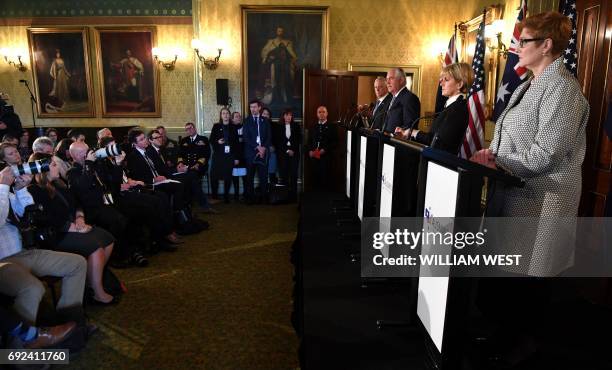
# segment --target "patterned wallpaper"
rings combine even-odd
[[[3,0],[0,12],[0,17],[4,18],[23,17],[55,17],[106,16],[191,16],[191,0],[32,0],[28,1],[18,0]]]
[[[305,0],[278,0],[273,2],[275,5],[308,5],[329,6],[330,22],[330,44],[328,69],[346,70],[349,62],[361,62],[393,64],[422,64],[422,77],[421,100],[423,112],[433,110],[440,65],[436,55],[432,50],[432,44],[441,43],[446,47],[456,21],[471,19],[479,14],[484,6],[490,5],[491,0],[437,1],[406,0],[402,1],[390,0],[329,0],[325,1]],[[219,69],[205,72],[205,104],[206,124],[217,117],[218,108],[214,99],[215,93],[214,78],[227,78],[230,82],[230,94],[234,102],[234,109],[241,110],[241,24],[240,3],[252,5],[268,5],[272,2],[261,0],[207,0],[201,2],[201,22],[200,26],[201,38],[222,39],[226,44]]]
[[[159,46],[175,46],[181,48],[186,54],[186,58],[178,60],[174,71],[169,72],[163,69],[160,70],[161,95],[161,104],[162,118],[101,118],[100,95],[96,62],[92,64],[92,69],[97,118],[78,118],[46,119],[36,118],[36,124],[49,127],[55,127],[137,125],[143,125],[149,127],[161,124],[171,127],[182,127],[186,121],[195,121],[193,53],[189,50],[193,32],[191,25],[157,25],[157,40]],[[4,60],[0,60],[0,91],[8,93],[24,126],[31,126],[32,120],[28,93],[23,84],[19,83],[19,79],[27,79],[33,87],[30,62],[27,58],[28,71],[24,73],[19,72],[11,66],[7,65]],[[8,45],[24,50],[28,49],[27,28],[18,25],[10,27],[0,27],[0,45]],[[91,61],[95,60],[93,47],[91,49]],[[93,46],[93,36],[90,40]]]

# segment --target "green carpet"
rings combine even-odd
[[[194,236],[184,237],[185,242],[176,253],[161,253],[151,257],[149,267],[114,271],[127,284],[128,292],[117,306],[87,308],[91,321],[101,328],[91,339],[85,350],[72,360],[69,369],[293,369],[299,367],[297,354],[298,340],[290,322],[293,267],[289,260],[291,246],[296,236],[298,213],[296,205],[271,206],[267,205],[253,206],[233,203],[214,205],[222,214],[200,216],[211,224],[211,229]]]

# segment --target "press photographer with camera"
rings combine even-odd
[[[45,287],[37,277],[48,276],[62,277],[61,297],[57,305],[57,312],[61,315],[68,312],[81,312],[87,267],[86,260],[78,255],[41,249],[24,249],[19,229],[16,225],[24,215],[25,207],[35,203],[27,188],[33,178],[29,175],[22,175],[16,178],[11,168],[6,166],[0,173],[0,263],[3,267],[0,271],[0,293],[14,297],[14,309],[20,316],[30,324],[35,324],[40,303],[45,291]],[[4,156],[4,152],[8,148],[16,150],[14,146],[1,144],[0,149],[0,157]]]
[[[93,303],[106,304],[115,303],[115,298],[104,290],[102,282],[103,270],[113,250],[114,238],[109,232],[99,227],[90,225],[86,223],[83,211],[77,208],[76,202],[70,191],[60,182],[56,182],[59,178],[59,167],[52,155],[40,153],[34,153],[29,160],[49,161],[49,171],[34,175],[35,183],[30,185],[28,189],[35,201],[43,206],[45,218],[48,226],[52,227],[56,233],[56,250],[81,255],[87,259],[87,280],[94,293],[93,298]]]
[[[23,130],[21,122],[19,117],[14,111],[14,107],[8,103],[9,98],[7,94],[0,93],[0,138],[4,137],[5,134],[10,134],[18,139],[19,139]]]
[[[69,149],[73,162],[73,167],[68,171],[67,176],[69,187],[77,203],[84,210],[85,221],[89,224],[99,226],[108,231],[115,237],[114,252],[112,257],[111,266],[118,267],[127,267],[125,261],[131,257],[135,251],[134,247],[127,242],[127,235],[126,233],[129,219],[116,208],[116,202],[112,194],[112,190],[106,187],[103,172],[99,170],[99,163],[97,159],[96,151],[90,150],[87,144],[83,142],[73,142]]]

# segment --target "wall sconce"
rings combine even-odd
[[[1,49],[0,48],[0,53],[4,58],[6,62],[10,65],[13,65],[18,71],[23,72],[27,71],[27,68],[23,63],[21,59],[21,55],[18,55],[17,53],[5,48]],[[17,57],[17,62],[15,62],[13,58]]]
[[[495,53],[495,50],[497,50],[497,55],[507,59],[508,51],[506,46],[502,40],[502,36],[504,21],[500,19],[493,21],[493,23],[485,27],[485,38],[489,40],[489,48],[492,53]],[[491,39],[493,39],[495,36],[497,40],[497,45],[493,45]]]
[[[192,46],[199,60],[205,65],[207,69],[211,70],[215,70],[218,66],[220,58],[222,52],[222,48],[220,47],[217,48],[219,54],[214,58],[207,58],[199,53],[201,49],[202,51],[203,44],[200,40],[196,39],[192,39]]]
[[[152,48],[152,53],[154,57],[154,58],[158,65],[162,65],[167,71],[171,71],[175,69],[175,65],[178,58],[179,52],[177,51],[174,52],[174,59],[170,62],[164,62],[164,61],[160,59],[163,58],[166,53],[161,49],[157,47]]]

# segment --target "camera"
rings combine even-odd
[[[33,248],[37,246],[46,247],[53,246],[53,242],[55,239],[55,230],[50,227],[41,226],[47,223],[44,214],[44,209],[42,205],[38,204],[33,204],[26,207],[25,208],[23,216],[21,217],[17,226],[20,231],[22,238],[22,244],[24,248]]]
[[[114,144],[104,147],[106,148],[101,148],[95,151],[95,153],[94,151],[96,158],[101,159],[109,157],[114,157],[122,154],[122,151],[119,145],[115,144]]]
[[[42,161],[38,160],[40,161],[28,162],[23,164],[17,165],[12,165],[11,168],[15,177],[27,174],[28,175],[36,174],[49,171],[49,161]]]

